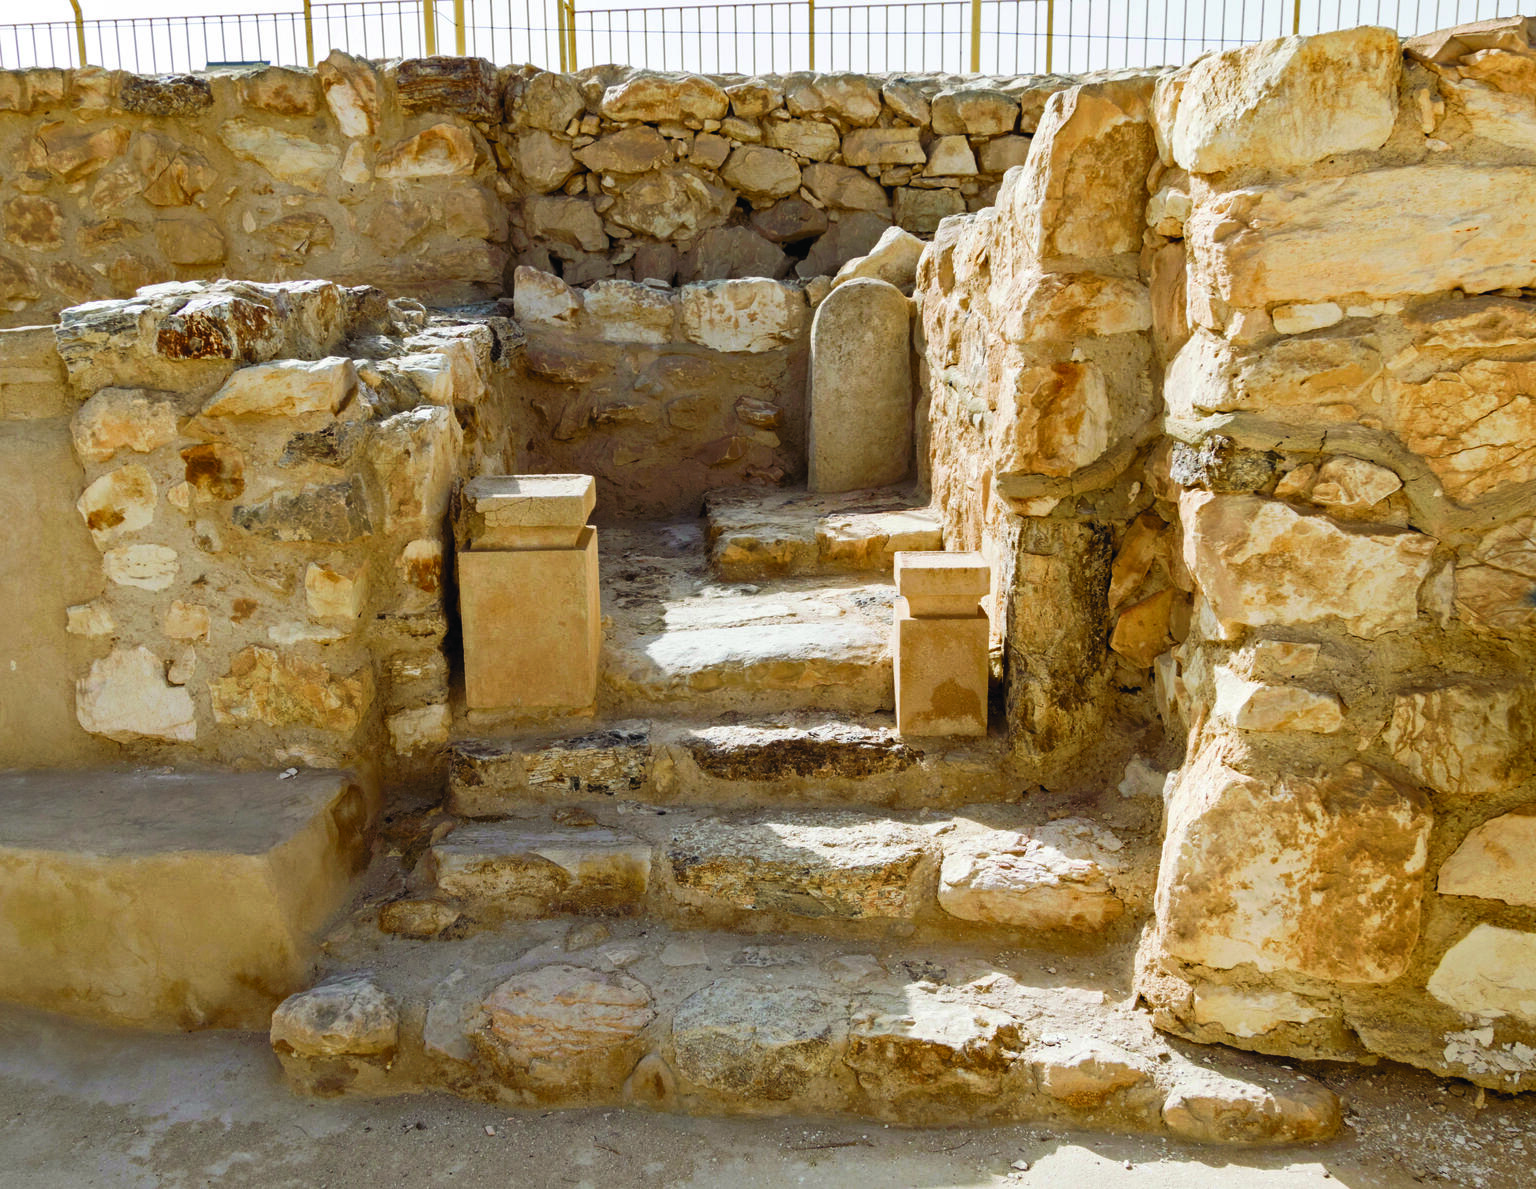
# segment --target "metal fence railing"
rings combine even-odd
[[[684,0],[666,5],[602,6],[589,0],[302,0],[294,11],[239,14],[77,19],[0,25],[0,68],[89,64],[153,74],[195,71],[235,61],[308,65],[337,48],[372,59],[449,53],[569,70],[599,62],[708,73],[781,73],[800,69],[1005,74],[1076,73],[1103,68],[1179,64],[1206,52],[1278,36],[1373,24],[1394,26],[1403,36],[1518,12],[1513,0],[1124,0]]]

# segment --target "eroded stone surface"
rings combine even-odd
[[[271,1046],[279,1053],[310,1057],[361,1056],[387,1060],[392,1057],[398,1044],[399,1022],[397,1005],[391,996],[381,990],[369,975],[363,974],[325,981],[284,1000],[273,1014],[270,1035]]]
[[[946,838],[938,895],[939,906],[956,918],[1031,929],[1094,931],[1121,917],[1125,906],[1115,892],[1109,876],[1121,866],[1114,856],[1123,846],[1113,834],[1083,819],[1063,819],[1022,833],[994,830],[955,841]]]
[[[477,824],[461,826],[430,849],[438,888],[447,895],[471,903],[482,911],[513,916],[532,916],[552,912],[633,912],[646,892],[651,866],[651,846],[632,836],[609,829],[553,829],[532,824]]]
[[[1512,905],[1536,908],[1536,869],[1529,859],[1536,854],[1536,806],[1526,806],[1494,818],[1474,828],[1440,869],[1436,889],[1443,895],[1471,896],[1499,900]]]
[[[1427,989],[1435,999],[1467,1015],[1484,1019],[1511,1017],[1528,1024],[1536,1023],[1536,934],[1480,923],[1448,950],[1429,979]]]
[[[634,1049],[642,1033],[655,1017],[651,994],[644,984],[620,972],[602,972],[556,962],[504,980],[483,1002],[487,1023],[474,1042],[511,1073],[539,1087],[568,1088],[626,1069],[638,1055]]]
[[[840,1055],[847,1036],[847,1004],[833,997],[827,988],[780,987],[732,977],[713,982],[684,1001],[672,1018],[671,1041],[677,1072],[694,1083],[738,1099],[779,1101],[790,1099],[827,1070]]]
[[[1280,1088],[1224,1076],[1213,1071],[1198,1070],[1189,1072],[1166,1098],[1162,1117],[1172,1133],[1182,1138],[1204,1142],[1247,1143],[1289,1143],[1316,1142],[1334,1137],[1342,1125],[1342,1107],[1337,1094],[1309,1079],[1297,1079],[1294,1084]]]
[[[1432,688],[1399,694],[1381,740],[1391,755],[1419,781],[1446,793],[1474,795],[1501,791],[1519,784],[1531,774],[1532,704],[1527,690],[1519,687],[1470,681],[1448,683]]]

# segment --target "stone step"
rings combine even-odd
[[[274,1005],[309,979],[318,932],[351,897],[354,879],[367,863],[377,797],[351,773],[319,770],[170,772],[159,770],[0,772],[0,999],[122,1024],[164,1029],[265,1027]]]
[[[1113,829],[1087,816],[1051,817],[1043,806],[973,806],[954,813],[895,814],[838,810],[716,811],[595,802],[542,814],[440,827],[409,882],[412,893],[380,910],[383,929],[417,935],[463,934],[508,920],[564,914],[645,915],[681,927],[873,937],[1038,939],[1060,947],[1083,947],[1126,936],[1149,904],[1156,863],[1155,823],[1146,812],[1122,805]]]
[[[813,711],[766,716],[748,721],[699,723],[629,719],[595,724],[574,734],[528,733],[512,736],[460,739],[451,744],[447,805],[458,816],[494,817],[541,804],[565,804],[574,798],[605,797],[670,805],[852,805],[900,808],[939,808],[977,802],[1016,800],[1021,786],[1008,776],[1008,751],[1001,730],[986,738],[902,740],[889,714],[838,716]]]
[[[720,584],[707,569],[698,524],[622,527],[601,532],[602,611],[606,618],[597,709],[608,717],[663,712],[668,717],[713,717],[725,712],[764,713],[813,708],[859,714],[892,708],[894,696],[890,639],[894,590],[889,584],[831,577],[782,579],[768,589],[754,584]]]
[[[1103,1131],[1146,1132],[1211,1143],[1292,1143],[1327,1140],[1341,1129],[1341,1103],[1328,1088],[1269,1059],[1217,1049],[1197,1060],[1159,1037],[1131,991],[1129,948],[1088,958],[1008,950],[984,955],[910,943],[851,946],[823,939],[768,940],[725,933],[679,933],[650,921],[526,922],[431,946],[381,935],[361,916],[330,939],[322,982],[283,1003],[272,1018],[271,1043],[293,1088],[317,1096],[447,1092],[512,1108],[635,1107],[681,1114],[832,1115],[923,1126],[1030,1121]]]
[[[901,488],[826,494],[758,488],[741,488],[712,491],[705,499],[706,532],[711,566],[717,576],[728,581],[751,581],[782,576],[863,573],[890,575],[897,550],[942,550],[942,527],[937,511],[915,503],[912,491]]]

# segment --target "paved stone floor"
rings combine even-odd
[[[1498,1096],[1401,1067],[1314,1070],[1350,1102],[1348,1135],[1330,1146],[1299,1150],[1196,1148],[1169,1141],[1054,1132],[1027,1126],[968,1131],[906,1130],[859,1124],[689,1118],[601,1111],[506,1114],[504,1110],[437,1096],[379,1101],[314,1102],[290,1096],[261,1035],[229,1033],[157,1036],[111,1031],[11,1009],[0,1011],[0,1181],[9,1189],[122,1186],[180,1189],[235,1186],[392,1189],[397,1186],[723,1186],[732,1189],[798,1185],[859,1187],[1034,1186],[1282,1187],[1338,1184],[1361,1189],[1422,1184],[1521,1189],[1536,1179],[1536,1101]]]

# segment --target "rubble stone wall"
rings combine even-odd
[[[1536,477],[1529,446],[1536,437],[1536,267],[1527,248],[1536,186],[1536,63],[1531,22],[1516,17],[1402,43],[1387,29],[1362,29],[1227,51],[1137,85],[1087,85],[1051,99],[1026,166],[1007,178],[995,209],[942,224],[918,278],[934,491],[951,543],[986,549],[1000,567],[999,624],[1008,660],[1009,727],[1026,763],[1085,757],[1143,710],[1133,691],[1150,687],[1174,743],[1156,913],[1140,952],[1138,988],[1162,1027],[1200,1040],[1318,1059],[1389,1057],[1505,1090],[1536,1086],[1536,772],[1532,661],[1536,648]]]
[[[1045,98],[1071,80],[1040,76],[1000,79],[804,74],[767,78],[664,76],[609,66],[569,75],[446,57],[374,63],[336,52],[314,70],[281,67],[195,76],[150,78],[96,68],[0,72],[0,327],[39,324],[66,307],[95,299],[127,296],[148,283],[229,276],[265,281],[318,277],[451,304],[502,294],[512,265],[525,264],[581,284],[609,278],[680,283],[735,277],[826,276],[868,249],[892,223],[927,238],[943,217],[990,204],[1006,169],[1023,161]]]

